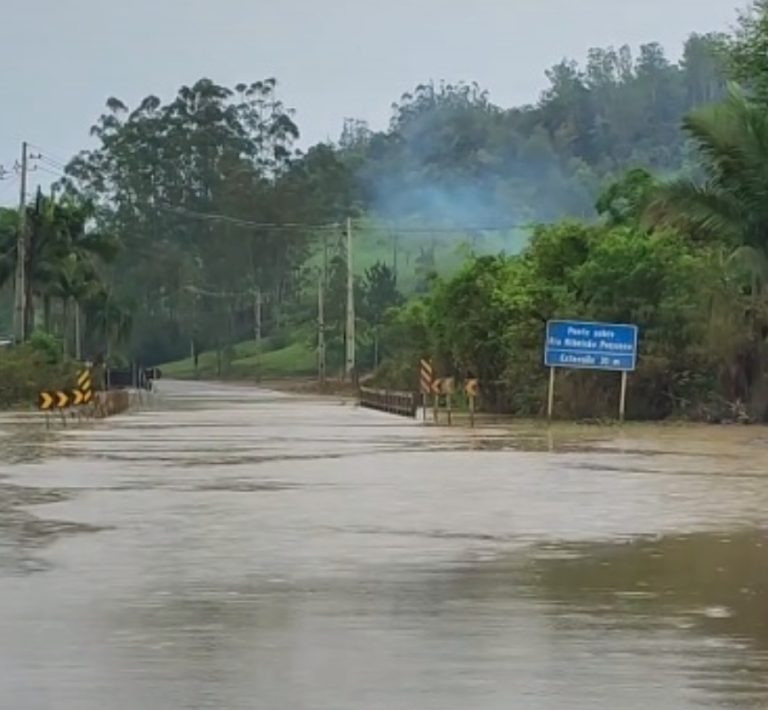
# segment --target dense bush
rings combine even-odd
[[[77,363],[70,361],[62,361],[60,356],[52,357],[53,352],[47,339],[42,337],[35,337],[32,343],[11,348],[0,349],[0,406],[10,406],[26,404],[32,405],[36,404],[38,393],[43,390],[64,388],[69,389],[74,388],[77,369]]]
[[[636,323],[641,331],[641,362],[633,381],[631,406],[637,416],[658,417],[688,410],[707,395],[716,379],[718,356],[705,348],[713,316],[712,288],[719,278],[719,250],[696,247],[678,234],[668,231],[651,232],[628,226],[592,226],[567,222],[538,228],[529,247],[519,256],[482,257],[470,262],[455,277],[438,282],[429,296],[392,314],[386,333],[390,348],[399,341],[401,350],[379,375],[379,380],[410,387],[419,355],[431,352],[440,374],[479,377],[493,397],[495,406],[522,414],[537,414],[544,405],[547,373],[542,363],[546,321],[561,318]],[[562,372],[558,388],[561,412],[576,416],[594,416],[615,413],[618,394],[618,376],[602,373]]]

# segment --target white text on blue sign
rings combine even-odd
[[[633,371],[636,367],[638,331],[637,326],[616,324],[552,321],[547,324],[547,335],[545,351],[545,364],[550,367],[556,367],[626,371]]]

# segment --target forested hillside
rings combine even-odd
[[[417,216],[439,223],[499,224],[553,220],[565,215],[593,217],[594,199],[602,183],[629,166],[644,166],[667,174],[688,167],[686,139],[680,128],[682,118],[691,108],[723,98],[726,77],[717,54],[725,39],[719,35],[693,36],[687,41],[680,63],[670,63],[659,44],[645,44],[634,58],[629,47],[590,50],[585,66],[566,60],[547,71],[548,85],[536,106],[504,108],[495,105],[478,85],[429,84],[421,86],[394,105],[390,130],[373,134],[354,121],[348,122],[340,144],[340,155],[359,179],[361,205],[387,219]]]
[[[227,88],[205,78],[183,88],[167,102],[151,95],[132,108],[113,97],[92,130],[99,146],[72,159],[64,182],[70,195],[89,200],[96,210],[100,230],[116,236],[123,247],[108,269],[111,301],[132,314],[131,351],[145,361],[171,360],[195,348],[221,347],[254,334],[258,298],[263,302],[263,333],[270,334],[290,319],[311,321],[314,299],[307,298],[311,267],[327,264],[330,318],[343,321],[343,282],[334,290],[333,268],[344,268],[341,227],[348,216],[354,217],[359,273],[380,261],[397,271],[398,282],[407,291],[424,290],[430,271],[455,270],[469,252],[518,251],[525,242],[530,223],[568,216],[594,218],[594,201],[602,186],[629,166],[644,166],[667,174],[689,169],[687,144],[679,122],[692,107],[722,97],[726,80],[718,56],[720,36],[691,36],[678,63],[668,60],[659,44],[644,45],[634,57],[629,48],[591,50],[583,66],[567,60],[547,71],[548,86],[535,107],[499,107],[478,85],[422,84],[395,104],[389,129],[374,133],[357,120],[347,120],[337,144],[320,144],[300,154],[294,147],[299,136],[298,116],[281,102],[277,82],[271,79]]]
[[[54,202],[41,198],[28,214],[41,263],[30,282],[31,322],[61,335],[69,352],[101,352],[156,364],[209,350],[215,352],[216,373],[226,374],[239,352],[256,369],[260,351],[287,346],[299,362],[311,364],[315,347],[318,285],[323,285],[330,371],[341,368],[346,314],[346,224],[354,231],[359,367],[370,370],[384,358],[383,380],[407,386],[417,354],[431,353],[444,369],[475,373],[503,387],[524,380],[513,396],[500,395],[504,407],[533,412],[540,383],[539,350],[542,322],[555,315],[618,318],[640,323],[646,333],[648,397],[643,405],[650,414],[682,409],[693,383],[715,389],[719,365],[712,360],[710,328],[700,309],[733,309],[758,288],[739,286],[742,272],[722,271],[740,241],[712,233],[713,219],[694,204],[720,170],[716,157],[760,94],[759,44],[766,10],[762,1],[742,19],[738,35],[692,35],[673,62],[659,44],[590,50],[582,62],[566,59],[546,72],[545,86],[535,106],[498,107],[480,84],[428,82],[399,97],[386,130],[375,131],[353,117],[345,121],[338,140],[298,151],[302,117],[283,104],[275,78],[225,87],[205,78],[180,88],[174,97],[149,96],[133,107],[113,96],[91,130],[96,144],[65,165]],[[13,271],[15,215],[8,211],[0,222],[5,282]],[[743,371],[728,386],[745,397],[750,389],[749,356],[740,346],[724,357],[739,360]],[[729,79],[755,97],[728,93]],[[749,328],[735,340],[755,337]],[[720,105],[717,115],[701,112]]]

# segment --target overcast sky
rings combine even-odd
[[[11,166],[24,139],[44,147],[49,154],[66,158],[89,144],[88,129],[111,94],[132,105],[150,92],[169,99],[178,87],[204,76],[229,85],[273,76],[278,79],[283,100],[296,109],[303,145],[338,136],[344,116],[367,119],[374,129],[386,126],[392,102],[418,83],[433,79],[478,81],[498,104],[506,106],[534,101],[545,84],[544,70],[565,56],[583,59],[589,47],[660,41],[676,58],[685,37],[692,31],[726,30],[734,23],[738,0],[4,0],[0,2],[0,45],[3,49],[0,78],[0,165]],[[0,180],[0,201],[7,202],[14,186]]]

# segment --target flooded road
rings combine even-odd
[[[315,710],[618,709],[768,708],[768,430],[755,428],[627,427],[624,432],[575,427],[466,430],[437,429],[331,400],[311,400],[241,387],[166,382],[150,407],[110,421],[47,432],[37,415],[4,415],[0,424],[0,707],[21,710],[311,709]]]

